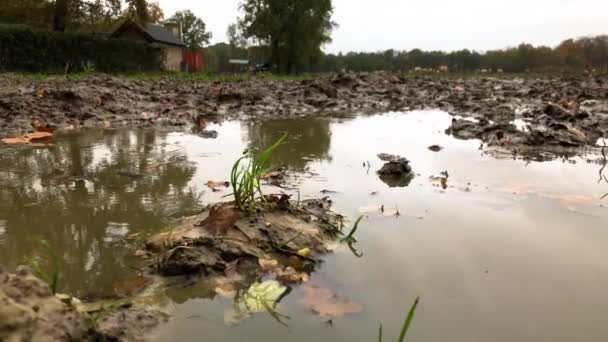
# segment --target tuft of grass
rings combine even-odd
[[[38,242],[43,251],[48,255],[50,263],[49,268],[42,267],[38,258],[33,258],[29,260],[28,264],[32,269],[35,274],[47,283],[52,293],[55,294],[57,293],[62,266],[61,258],[57,254],[47,241],[43,239],[39,239]]]
[[[253,214],[257,210],[258,200],[265,201],[261,186],[261,176],[269,171],[267,164],[272,154],[287,138],[287,134],[284,134],[281,138],[265,150],[258,154],[252,149],[247,149],[243,152],[243,156],[236,161],[233,166],[231,172],[231,182],[233,189],[233,195],[235,203],[239,210]]]
[[[409,312],[404,322],[399,336],[397,340],[399,342],[405,342],[405,340],[407,333],[408,332],[416,310],[420,300],[420,297],[417,297],[414,303],[411,307]],[[383,330],[382,323],[379,328],[379,334],[378,341],[381,342],[383,341]]]

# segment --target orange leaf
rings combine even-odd
[[[362,308],[359,304],[354,303],[345,298],[339,296],[328,289],[313,285],[309,285],[304,288],[304,297],[301,301],[310,308],[315,313],[322,317],[342,317],[349,314],[353,314],[361,312]]]
[[[8,144],[27,144],[33,142],[42,142],[51,138],[53,134],[49,132],[36,132],[28,134],[21,136],[12,138],[8,138],[2,139],[2,142]]]

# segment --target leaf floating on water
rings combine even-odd
[[[435,152],[439,152],[443,150],[443,147],[439,145],[432,145],[428,147],[429,150]]]
[[[6,138],[2,139],[2,142],[8,144],[26,144],[34,142],[43,142],[52,138],[53,134],[49,132],[36,132],[30,133],[22,136],[11,138]]]
[[[282,177],[282,173],[279,171],[272,171],[261,175],[259,179],[266,180],[274,178],[278,178]]]
[[[218,188],[223,187],[227,188],[230,187],[230,183],[226,181],[222,182],[213,181],[209,181],[205,184],[210,188],[214,189]]]
[[[340,296],[331,291],[331,290],[314,285],[309,285],[304,288],[304,298],[300,301],[311,309],[316,314],[322,317],[333,318],[337,318],[352,314],[358,313],[362,311],[362,307],[358,304]]]
[[[269,308],[274,309],[276,306],[279,299],[287,289],[286,287],[280,285],[279,281],[273,280],[269,280],[262,283],[254,283],[243,295],[242,300],[238,302],[238,306],[241,312],[242,311],[253,313],[262,312],[266,312]]]
[[[215,280],[215,287],[214,289],[215,293],[225,298],[232,298],[236,295],[236,290],[235,281],[231,279],[224,277],[220,277]]]
[[[151,279],[143,276],[135,276],[130,278],[118,281],[113,282],[112,286],[114,294],[121,298],[133,296],[141,292],[151,283]]]

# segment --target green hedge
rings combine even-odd
[[[162,69],[163,52],[160,47],[145,43],[80,33],[63,33],[17,29],[8,29],[0,27],[0,71],[52,72],[64,72],[69,62],[69,70],[73,72],[81,71],[91,66],[97,71],[108,72],[124,72],[157,71]]]

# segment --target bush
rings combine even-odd
[[[51,72],[64,72],[67,65],[70,72],[81,72],[86,68],[94,67],[96,71],[107,72],[124,72],[157,71],[162,69],[163,51],[160,47],[142,42],[108,38],[104,36],[78,33],[62,33],[46,31],[36,31],[28,29],[17,29],[0,26],[0,71]]]

